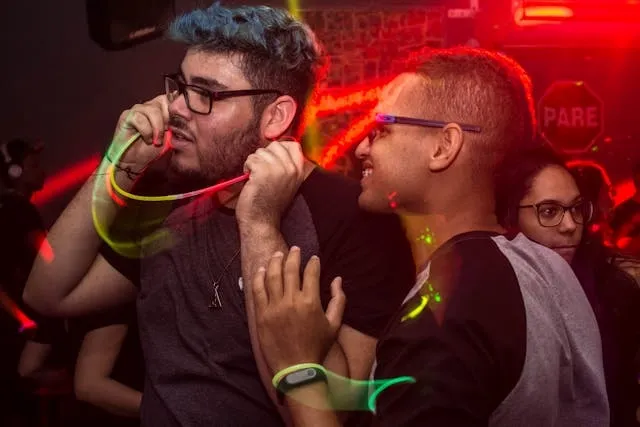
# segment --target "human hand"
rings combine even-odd
[[[293,141],[274,141],[265,148],[261,148],[247,158],[244,167],[244,171],[250,173],[249,179],[241,191],[236,206],[236,217],[240,227],[247,226],[251,227],[257,224],[265,225],[279,229],[281,216],[293,198],[304,179],[304,158],[300,143]]]
[[[313,256],[304,269],[302,287],[300,283],[300,248],[292,247],[286,259],[282,253],[278,252],[271,259],[267,268],[262,268],[257,272],[253,282],[252,290],[254,299],[256,324],[260,344],[265,360],[274,373],[293,365],[301,363],[322,363],[336,339],[341,323],[346,300],[342,287],[342,280],[338,276],[331,284],[332,297],[325,312],[322,308],[319,291],[320,271],[320,260]]]
[[[120,160],[121,164],[129,166],[135,171],[141,170],[150,162],[158,157],[169,148],[170,132],[166,132],[169,120],[169,114],[168,109],[169,103],[166,95],[161,95],[143,104],[137,104],[129,109],[122,112],[119,118],[114,135],[112,148],[118,149],[136,133],[140,134],[143,144],[134,144],[126,152]]]

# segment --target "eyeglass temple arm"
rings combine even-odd
[[[422,126],[429,127],[441,128],[447,125],[447,122],[430,120],[402,117],[398,117],[390,115],[377,113],[376,116],[376,122],[380,123],[391,124],[395,123],[400,124],[405,124]],[[477,133],[481,132],[481,127],[473,125],[463,124],[458,124],[461,129],[469,132],[473,132]]]

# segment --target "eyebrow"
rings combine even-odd
[[[562,202],[558,200],[552,199],[545,199],[536,203],[537,205],[544,204],[552,203],[553,204],[557,204],[563,206],[568,206]],[[570,203],[567,204],[570,206],[584,200],[584,197],[581,195],[577,195],[579,196],[574,197]]]
[[[188,84],[203,86],[215,90],[227,90],[230,88],[215,79],[202,76],[192,76]],[[186,76],[183,70],[180,68],[180,73],[186,81]]]

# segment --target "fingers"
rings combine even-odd
[[[267,267],[266,274],[266,287],[270,300],[278,301],[282,298],[284,286],[283,281],[283,268],[284,256],[282,252],[276,252],[271,258]]]
[[[256,273],[253,280],[252,284],[252,288],[254,305],[256,312],[259,315],[265,311],[268,305],[269,299],[267,290],[265,286],[266,269],[262,266]]]
[[[338,331],[342,323],[342,319],[346,303],[346,296],[342,288],[342,280],[340,277],[336,277],[331,284],[331,293],[332,297],[327,307],[325,314],[328,321],[334,333]]]
[[[293,246],[290,250],[284,265],[284,296],[291,299],[300,292],[300,260],[301,256],[299,247]]]
[[[302,151],[301,146],[298,142],[286,141],[275,141],[264,148],[260,148],[248,157],[245,163],[244,172],[255,173],[260,171],[262,166],[266,166],[274,170],[298,177],[302,176],[303,172],[304,158]]]
[[[319,294],[320,270],[320,261],[318,257],[314,255],[308,262],[303,273],[303,287],[302,291],[304,296],[308,299],[318,298]]]
[[[146,144],[149,145],[162,146],[164,141],[162,137],[169,119],[168,101],[165,95],[161,95],[144,104],[136,104],[130,109],[122,113],[120,117],[120,124],[119,128],[123,130],[132,129],[139,133]]]
[[[300,143],[293,141],[275,141],[268,145],[265,150],[279,160],[281,165],[283,166],[288,173],[300,176],[303,170],[304,158]]]

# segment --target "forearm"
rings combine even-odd
[[[46,360],[50,353],[51,349],[51,345],[36,342],[28,340],[23,348],[18,365],[18,374],[24,378],[30,378],[38,381]]]
[[[293,427],[341,427],[341,423],[336,414],[331,408],[328,397],[328,386],[324,383],[315,383],[293,390],[288,393],[286,400],[289,410]]]
[[[273,374],[267,365],[262,353],[257,335],[251,286],[252,280],[256,272],[259,268],[267,265],[268,261],[276,251],[280,251],[287,254],[288,248],[279,230],[269,227],[253,227],[240,225],[242,271],[247,318],[253,352],[261,379],[270,397],[277,407],[286,424],[290,426],[290,421],[285,407],[278,404],[276,392],[271,383]]]
[[[76,395],[78,399],[96,406],[116,415],[135,418],[139,416],[142,393],[114,380],[109,378],[106,378],[98,381],[94,381],[90,387],[76,389]]]
[[[94,225],[92,206],[95,202],[96,221],[103,230],[108,230],[112,224],[118,211],[118,205],[112,200],[104,181],[107,176],[94,174],[89,178],[64,211],[49,232],[47,238],[55,256],[52,261],[37,257],[33,266],[24,291],[24,301],[40,311],[51,312],[80,282],[91,266],[95,259],[101,244],[101,239]],[[124,173],[118,171],[116,175],[120,185],[130,189],[133,183]]]

